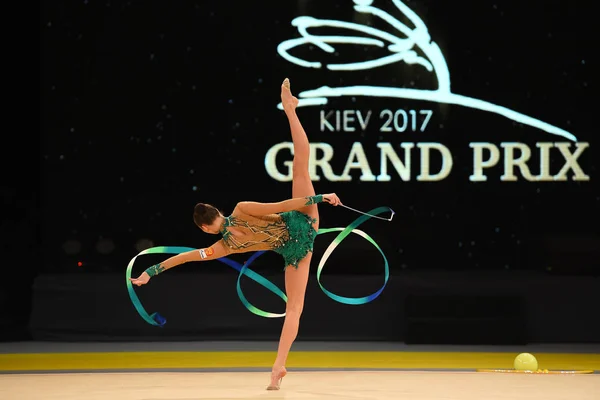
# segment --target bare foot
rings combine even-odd
[[[286,77],[282,84],[281,89],[281,97],[282,105],[285,111],[295,110],[299,102],[297,98],[292,95],[290,88],[290,81]]]
[[[281,380],[286,376],[287,372],[286,368],[284,367],[280,367],[276,368],[273,368],[271,375],[271,382],[270,384],[267,388],[267,390],[279,390],[280,388]]]

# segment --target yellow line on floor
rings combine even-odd
[[[117,352],[18,354],[0,354],[0,371],[104,370],[111,369],[154,369],[243,368],[271,367],[275,356],[275,352],[219,352]],[[474,353],[470,352],[321,352],[300,351],[289,353],[288,366],[292,368],[360,368],[453,369],[511,369],[516,354],[505,352]],[[580,370],[600,370],[600,354],[535,353],[540,368],[545,369]]]

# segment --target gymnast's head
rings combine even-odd
[[[203,203],[197,203],[194,208],[193,218],[196,225],[206,233],[214,234],[218,234],[223,220],[223,217],[220,211],[215,207],[209,204]]]

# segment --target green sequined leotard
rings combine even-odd
[[[317,220],[299,211],[291,211],[257,217],[248,215],[235,210],[232,215],[226,218],[220,232],[223,237],[223,242],[232,253],[265,250],[273,250],[284,257],[284,268],[290,265],[297,268],[300,260],[313,250],[313,245],[317,232],[312,225]],[[227,228],[237,229],[243,235],[234,235]]]

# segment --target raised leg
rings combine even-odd
[[[304,129],[296,113],[296,108],[299,100],[291,94],[289,79],[285,78],[281,88],[281,96],[283,107],[288,119],[294,148],[293,169],[292,197],[302,197],[315,195],[315,191],[309,173],[309,167],[310,145]],[[299,210],[317,220],[315,227],[318,231],[318,209],[317,205],[310,205]]]
[[[306,288],[308,280],[312,255],[310,252],[299,264],[297,269],[290,266],[285,270],[285,280],[286,294],[288,298],[286,309],[286,314],[281,334],[276,359],[273,366],[271,377],[271,382],[268,389],[279,389],[279,381],[287,373],[285,367],[288,355],[297,336],[299,327],[299,323],[303,309]],[[303,197],[316,195],[313,187],[309,172],[309,163],[310,147],[308,139],[296,113],[296,108],[298,101],[291,93],[289,81],[286,77],[282,85],[281,92],[282,103],[289,122],[294,149],[292,197]],[[317,220],[312,226],[318,231],[319,222],[318,205],[311,205],[298,210]]]

